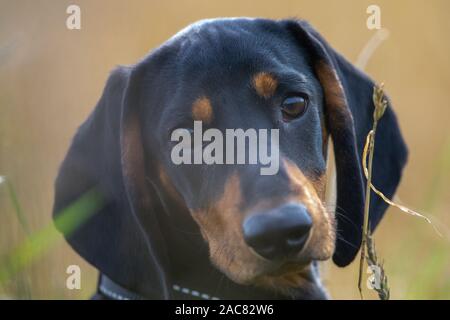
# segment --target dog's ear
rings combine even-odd
[[[337,234],[336,247],[333,259],[338,266],[346,266],[354,259],[360,247],[362,238],[363,212],[365,196],[365,180],[363,174],[361,159],[366,137],[372,126],[374,106],[372,99],[374,84],[369,77],[357,69],[332,49],[322,37],[305,21],[291,20],[281,21],[294,36],[298,44],[307,49],[311,56],[314,69],[324,91],[326,126],[333,140],[337,174],[337,201],[336,206]],[[393,196],[401,178],[401,173],[407,159],[407,150],[404,142],[392,107],[389,103],[387,109],[379,124],[375,140],[376,144],[376,150],[373,161],[373,183],[389,197]],[[382,201],[379,197],[372,193],[371,197],[369,222],[372,230],[377,226],[387,208],[387,204]]]
[[[54,217],[58,216],[61,211],[93,188],[99,192],[105,200],[104,206],[89,219],[73,232],[65,236],[70,245],[83,257],[103,273],[123,286],[135,289],[143,295],[163,298],[167,298],[167,277],[165,273],[167,261],[164,244],[155,212],[156,203],[152,201],[150,187],[146,180],[148,173],[144,164],[146,160],[142,145],[140,109],[141,99],[140,91],[146,66],[142,63],[132,67],[120,67],[110,75],[102,96],[91,115],[78,130],[60,169],[55,185]],[[143,285],[150,282],[152,286]],[[56,225],[62,231],[63,227]]]

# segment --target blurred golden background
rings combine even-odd
[[[422,220],[391,208],[375,234],[378,254],[384,261],[391,288],[391,297],[395,299],[450,299],[450,247],[449,232],[450,188],[448,184],[450,177],[450,62],[450,2],[445,0],[422,1],[418,0],[377,1],[355,0],[333,1],[310,0],[248,1],[239,0],[213,1],[202,0],[130,1],[68,1],[0,0],[0,175],[6,176],[13,186],[31,232],[37,231],[51,223],[51,212],[53,197],[53,181],[75,131],[96,104],[109,73],[116,65],[133,63],[185,26],[199,19],[216,17],[243,16],[276,18],[299,17],[309,20],[336,49],[354,63],[359,53],[374,33],[366,27],[366,8],[371,4],[380,5],[382,26],[390,31],[390,37],[381,44],[368,63],[366,70],[376,81],[383,81],[392,100],[410,151],[410,157],[398,194],[403,203],[430,216],[444,236],[438,236],[431,226]],[[88,265],[60,238],[57,242],[0,287],[0,297],[46,299],[88,298],[94,291],[97,272]],[[27,238],[20,224],[9,192],[3,182],[0,186],[0,258],[13,251]],[[324,268],[324,281],[334,299],[360,298],[357,288],[357,262],[342,270],[329,263]],[[81,265],[82,290],[66,290],[66,267],[73,264]],[[81,30],[67,30],[66,25],[66,9],[71,3],[81,6]],[[366,296],[373,299],[377,296],[366,291]]]

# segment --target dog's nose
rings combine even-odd
[[[289,256],[299,252],[306,243],[312,224],[312,220],[305,207],[300,204],[288,204],[281,207],[260,213],[253,214],[245,219],[243,223],[243,233],[246,243],[256,251],[260,255],[268,259],[277,259]]]

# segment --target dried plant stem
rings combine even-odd
[[[373,117],[373,126],[367,137],[368,143],[369,143],[368,150],[369,158],[368,162],[367,179],[364,212],[363,229],[362,231],[363,235],[362,239],[360,260],[358,282],[358,288],[362,299],[363,298],[362,289],[362,276],[366,254],[366,249],[369,236],[370,238],[369,223],[369,215],[372,178],[372,172],[373,158],[375,146],[375,138],[378,122],[382,117],[387,106],[387,102],[384,98],[383,88],[383,84],[374,88],[373,96],[373,100],[375,107]],[[365,158],[363,155],[363,160],[365,163]]]
[[[383,84],[374,87],[373,95],[374,109],[372,130],[368,133],[365,144],[362,157],[362,165],[365,177],[367,178],[366,188],[363,227],[362,231],[363,237],[362,236],[361,252],[358,281],[358,289],[363,300],[362,287],[362,276],[365,258],[369,266],[374,267],[379,271],[378,287],[373,289],[378,293],[380,300],[385,300],[389,299],[390,293],[385,272],[382,264],[377,259],[374,242],[371,236],[369,228],[369,218],[371,191],[378,195],[384,201],[389,205],[397,208],[408,214],[419,217],[423,219],[432,225],[438,235],[442,236],[430,219],[423,215],[402,205],[395,203],[388,198],[372,184],[372,170],[373,158],[375,147],[375,139],[378,123],[384,114],[388,103],[384,97]],[[367,162],[367,155],[369,158]]]
[[[375,287],[373,289],[377,292],[380,299],[383,300],[389,300],[390,296],[390,291],[386,274],[383,267],[383,263],[379,263],[375,248],[374,241],[369,231],[367,238],[367,248],[368,252],[366,258],[370,266],[375,266],[377,271],[376,276],[379,277]]]
[[[368,171],[368,175],[366,188],[365,201],[364,213],[363,230],[363,234],[361,248],[361,254],[359,270],[358,287],[361,297],[363,299],[362,290],[362,273],[364,265],[364,261],[366,253],[367,239],[369,233],[368,229],[369,221],[370,195],[371,187],[370,186],[372,178],[372,169],[374,149],[374,138],[377,126],[377,122],[375,121],[372,129],[369,133],[369,152]]]

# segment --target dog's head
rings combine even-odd
[[[139,288],[144,278],[167,287],[167,271],[189,245],[183,235],[198,230],[207,244],[212,263],[236,283],[260,285],[282,290],[309,285],[311,261],[331,259],[339,266],[345,266],[354,259],[361,242],[365,185],[363,179],[361,156],[365,138],[371,127],[374,107],[372,102],[373,82],[341,57],[306,22],[290,20],[277,21],[258,19],[219,19],[199,22],[180,32],[136,65],[117,69],[110,77],[102,97],[93,113],[79,130],[60,171],[56,184],[55,214],[93,187],[104,195],[107,204],[89,221],[67,238],[75,249],[104,273],[122,283],[146,293],[147,288]],[[376,140],[379,150],[374,157],[374,183],[390,197],[395,193],[406,158],[406,151],[393,110],[389,106],[380,124]],[[330,137],[333,142],[337,180],[336,210],[325,205],[327,154]],[[387,206],[380,200],[374,197],[371,202],[370,226],[375,229]],[[244,148],[238,146],[240,138]]]

